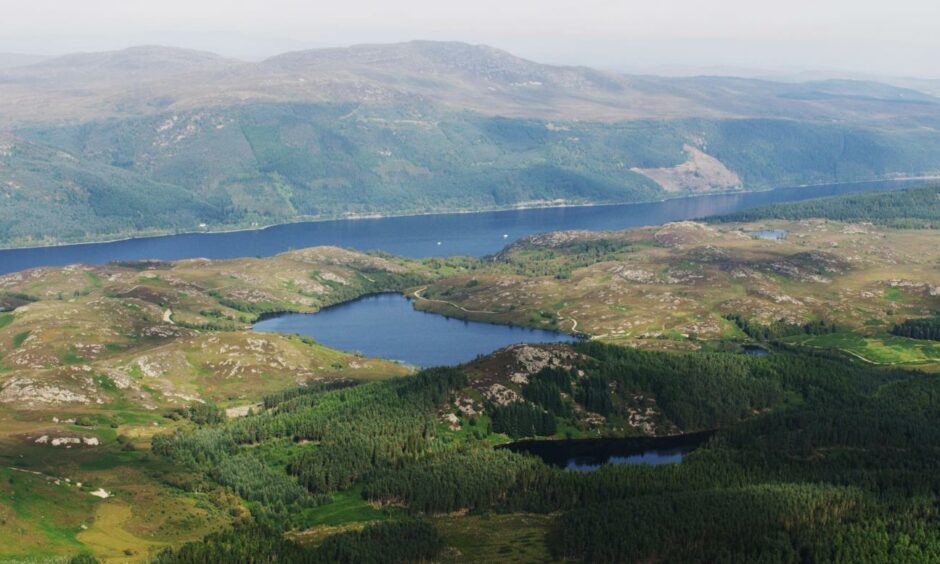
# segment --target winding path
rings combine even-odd
[[[467,313],[487,314],[496,315],[501,312],[483,310],[474,310],[468,309],[455,303],[443,300],[431,299],[423,297],[421,293],[427,290],[428,286],[424,286],[414,291],[411,295],[416,299],[421,300],[448,305]],[[569,319],[572,323],[570,330],[571,333],[577,333],[578,321],[572,317],[562,318],[561,322]],[[591,339],[595,339],[601,336],[590,336]]]
[[[458,309],[464,312],[469,313],[494,314],[498,314],[499,312],[483,310],[473,310],[465,308],[464,307],[449,301],[432,299],[421,296],[421,292],[425,291],[429,287],[424,286],[412,292],[413,297],[419,300],[422,300],[430,302],[445,304]]]

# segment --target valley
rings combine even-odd
[[[920,177],[940,174],[940,100],[929,93],[871,82],[840,80],[789,83],[722,77],[663,78],[539,64],[490,47],[456,42],[415,42],[293,52],[250,63],[185,49],[139,47],[113,52],[75,54],[0,70],[0,231],[0,246],[38,246],[195,231],[242,229],[307,220],[490,210],[551,205],[619,204],[731,191],[750,191],[801,185]]]
[[[940,2],[795,2],[425,1],[6,0],[0,21],[0,564],[940,564],[940,76],[938,70]]]
[[[676,560],[733,549],[741,557],[787,560],[800,551],[849,559],[864,552],[931,560],[940,546],[932,524],[916,529],[936,489],[935,382],[940,365],[938,341],[903,336],[897,328],[940,312],[937,186],[751,209],[747,218],[723,217],[607,232],[569,231],[528,236],[489,256],[408,258],[329,247],[294,250],[265,258],[130,261],[33,269],[0,276],[0,536],[6,561],[85,552],[105,561],[189,562],[206,558],[237,559],[249,554],[294,561],[366,560],[384,554],[412,560],[477,561],[493,558],[598,560],[657,554]],[[325,346],[316,337],[252,331],[253,323],[274,313],[310,313],[383,291],[409,296],[415,308],[454,317],[584,335],[580,343],[518,344],[485,352],[461,366],[419,369]],[[607,465],[594,472],[571,472],[495,446],[526,438],[669,437],[700,432],[716,434],[674,464]],[[676,542],[690,531],[705,532],[694,545]],[[756,345],[770,354],[744,354]]]

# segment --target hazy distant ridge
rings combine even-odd
[[[256,101],[309,101],[391,103],[412,99],[495,115],[611,121],[639,119],[670,119],[700,117],[768,117],[794,119],[867,121],[873,117],[902,118],[937,114],[938,98],[917,91],[866,81],[819,81],[796,84],[753,79],[708,77],[674,78],[624,75],[581,67],[566,67],[538,64],[491,47],[453,42],[416,42],[308,50],[282,54],[257,63],[242,62],[199,51],[157,46],[135,47],[120,51],[69,55],[14,69],[0,70],[0,124],[75,120]]]

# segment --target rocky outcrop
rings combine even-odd
[[[40,405],[53,405],[69,403],[90,404],[96,399],[84,392],[79,392],[54,384],[38,381],[26,376],[12,377],[0,389],[0,403],[11,404],[16,404],[33,407]]]

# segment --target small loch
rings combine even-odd
[[[306,335],[327,346],[349,352],[359,352],[367,356],[384,358],[423,368],[427,367],[460,364],[507,346],[520,343],[543,343],[576,342],[579,337],[559,332],[462,320],[416,310],[411,300],[397,293],[385,293],[364,297],[327,308],[312,314],[283,314],[259,321],[254,326],[255,331]]]
[[[714,434],[713,430],[688,434],[663,437],[640,437],[552,440],[521,440],[501,447],[520,453],[525,453],[537,456],[547,463],[571,471],[595,471],[606,465],[641,465],[654,466],[681,463],[685,456],[706,442]]]

